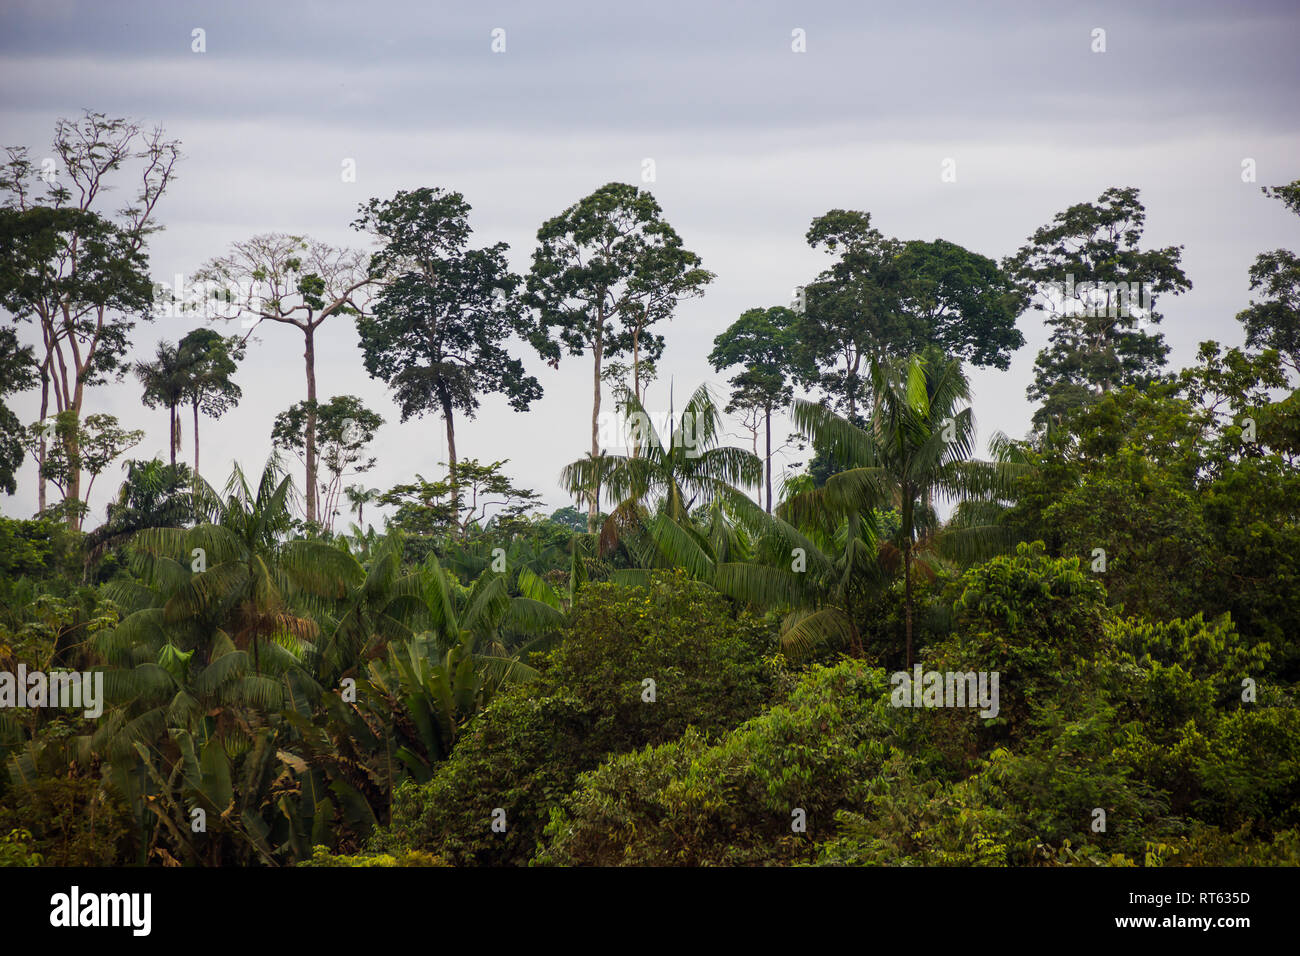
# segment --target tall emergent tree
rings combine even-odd
[[[890,344],[896,352],[903,345],[903,354],[914,354],[937,345],[943,353],[978,367],[1009,368],[1011,354],[1025,344],[1024,335],[1015,327],[1018,318],[1028,306],[1028,298],[996,261],[941,238],[933,241],[911,240],[904,244],[897,263],[903,280],[900,312],[906,324],[907,338]]]
[[[766,309],[756,308],[747,310],[729,327],[715,338],[709,362],[716,371],[742,365],[743,371],[731,378],[732,392],[726,409],[728,413],[754,411],[761,417],[765,433],[765,467],[766,509],[770,514],[773,504],[772,477],[772,414],[775,409],[788,405],[793,395],[793,381],[803,377],[800,366],[804,355],[794,330],[800,317],[792,309],[778,306]]]
[[[272,435],[273,445],[292,450],[302,458],[305,454],[308,427],[315,427],[315,446],[329,476],[328,482],[321,482],[319,522],[326,531],[331,531],[345,476],[365,473],[375,466],[376,458],[365,456],[365,450],[384,421],[382,417],[366,407],[357,396],[345,395],[335,397],[311,410],[307,402],[299,402],[276,416]]]
[[[306,517],[309,522],[318,521],[317,480],[318,458],[314,417],[316,406],[315,339],[318,328],[333,315],[362,315],[361,291],[372,282],[363,252],[329,245],[306,237],[272,233],[255,236],[248,240],[234,243],[228,255],[212,259],[194,273],[197,282],[212,284],[227,291],[228,300],[215,299],[219,317],[251,320],[254,325],[267,320],[297,327],[303,334],[307,392],[306,448],[304,453]]]
[[[168,411],[169,429],[169,462],[174,467],[176,463],[176,453],[181,443],[180,422],[177,410],[185,399],[188,382],[187,360],[175,344],[163,340],[157,344],[154,360],[134,362],[134,370],[143,387],[142,403],[148,408],[164,408]]]
[[[1278,249],[1258,255],[1250,270],[1251,291],[1263,293],[1261,301],[1251,301],[1250,306],[1236,316],[1246,329],[1246,344],[1252,348],[1277,350],[1282,361],[1295,372],[1300,373],[1300,256],[1290,250]],[[1266,195],[1280,200],[1293,212],[1300,216],[1300,179],[1288,185],[1263,189]]]
[[[1139,247],[1146,218],[1137,188],[1110,187],[1093,203],[1077,204],[1056,215],[1051,224],[1039,228],[1005,266],[1026,293],[1036,295],[1047,313],[1046,324],[1052,329],[1048,346],[1037,356],[1035,381],[1028,390],[1029,398],[1043,402],[1032,420],[1039,430],[1062,419],[1070,410],[1092,403],[1100,395],[1126,385],[1142,386],[1158,378],[1169,350],[1161,334],[1147,329],[1162,321],[1155,304],[1158,294],[1179,294],[1192,286],[1180,267],[1182,246],[1144,250]]]
[[[179,143],[165,140],[161,128],[146,130],[128,120],[88,111],[78,120],[61,119],[56,123],[51,156],[36,167],[26,147],[9,147],[0,175],[0,305],[18,321],[32,321],[40,328],[43,353],[40,357],[41,419],[49,417],[51,395],[56,413],[81,417],[87,388],[127,372],[123,360],[136,319],[149,319],[153,288],[148,277],[146,237],[161,228],[154,219],[157,203],[172,181],[180,154]],[[39,431],[37,458],[44,465],[49,437],[73,443],[61,451],[64,467],[83,460],[75,445],[83,430],[66,423]],[[132,194],[123,206],[110,210],[103,209],[119,180],[133,180]],[[67,498],[82,500],[80,472],[65,474]],[[45,468],[39,468],[38,507],[45,510]],[[79,527],[76,508],[68,510],[68,521]]]
[[[521,278],[510,271],[505,259],[506,242],[478,249],[468,248],[470,207],[461,193],[426,187],[397,193],[391,200],[372,199],[361,207],[361,216],[353,225],[376,236],[381,244],[371,261],[371,272],[383,282],[371,314],[358,319],[358,331],[367,371],[393,388],[404,420],[435,410],[445,419],[451,492],[454,499],[458,483],[454,417],[458,410],[473,419],[483,394],[501,393],[515,411],[524,411],[543,394],[540,384],[506,348],[511,335],[540,343],[543,335],[520,298]]]
[[[797,332],[815,367],[805,384],[819,388],[831,398],[832,404],[843,409],[850,421],[858,420],[858,408],[865,398],[864,387],[870,362],[884,353],[896,335],[900,283],[896,263],[901,244],[871,226],[870,213],[836,209],[814,219],[805,237],[810,246],[838,256],[836,261],[803,289],[803,302],[796,305],[803,316]]]
[[[238,336],[223,337],[213,329],[201,328],[189,333],[180,340],[178,347],[186,372],[185,379],[184,398],[191,406],[193,422],[194,476],[199,476],[199,410],[209,417],[218,418],[235,406],[242,396],[242,390],[232,379],[239,360],[243,359],[245,344]]]
[[[560,343],[574,356],[590,351],[593,361],[593,400],[591,424],[591,458],[600,458],[599,427],[603,360],[631,351],[633,364],[633,398],[640,402],[639,364],[643,355],[653,360],[662,353],[663,338],[649,331],[654,324],[671,316],[679,300],[700,295],[714,275],[701,267],[699,256],[684,248],[680,236],[662,217],[662,209],[650,193],[624,183],[608,183],[542,225],[527,282],[528,304],[540,310],[544,327],[557,330]],[[594,533],[598,525],[599,490],[588,495],[588,529]],[[541,342],[539,348],[555,348]]]
[[[872,226],[869,212],[834,209],[813,221],[806,235],[809,245],[837,256],[836,261],[803,289],[802,315],[796,336],[812,360],[804,384],[821,388],[851,421],[857,419],[859,407],[868,401],[870,362],[911,354],[936,345],[950,355],[980,366],[1008,367],[1010,353],[1024,344],[1015,322],[1025,307],[1026,298],[995,261],[945,240],[905,242],[885,236]]]

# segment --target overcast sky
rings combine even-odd
[[[810,220],[832,208],[866,209],[882,232],[903,239],[947,239],[999,260],[1069,204],[1093,200],[1110,185],[1138,187],[1147,209],[1146,246],[1182,244],[1192,292],[1161,302],[1174,368],[1190,363],[1201,340],[1242,343],[1235,315],[1249,300],[1247,268],[1265,248],[1300,248],[1299,221],[1257,187],[1300,179],[1300,4],[1287,2],[1167,3],[579,2],[140,2],[4,0],[0,4],[0,145],[30,145],[34,160],[48,155],[54,121],[89,109],[163,126],[186,152],[177,180],[159,205],[163,230],[149,243],[154,279],[167,282],[253,234],[279,230],[364,247],[349,226],[361,201],[427,185],[464,193],[478,245],[506,240],[514,269],[526,272],[539,224],[609,180],[648,185],[685,242],[718,277],[703,297],[683,304],[669,326],[661,379],[648,391],[647,407],[667,410],[669,379],[679,400],[703,380],[727,388],[705,361],[714,337],[747,308],[782,304],[828,260],[803,242]],[[566,357],[556,371],[527,355],[546,395],[523,415],[489,396],[475,421],[457,421],[458,452],[484,460],[509,459],[508,474],[556,507],[570,502],[557,483],[560,468],[589,449],[590,357]],[[204,476],[218,484],[234,459],[256,473],[269,452],[272,415],[306,396],[300,332],[264,324],[238,376],[243,404],[201,432]],[[360,480],[373,488],[439,473],[447,452],[440,418],[402,422],[384,385],[367,377],[349,320],[332,319],[317,337],[319,395],[357,394],[389,420],[372,447],[380,465]],[[1007,371],[973,370],[974,409],[982,440],[998,429],[1022,437],[1034,410],[1024,394],[1045,335],[1039,313],[1019,320],[1027,341]],[[167,456],[166,412],[142,409],[138,382],[95,388],[86,403],[148,433],[131,457]],[[175,341],[200,323],[163,318],[136,328],[135,351],[150,356],[160,337]],[[4,514],[25,517],[36,509],[35,468],[28,464],[13,497],[0,496]],[[122,477],[116,464],[96,484],[91,527]],[[37,392],[10,400],[24,422],[37,418]],[[1242,182],[1242,162],[1254,159],[1259,183]],[[940,181],[943,160],[955,159],[956,182]],[[206,53],[192,52],[194,29],[205,30]],[[656,180],[641,183],[644,159],[654,159]],[[806,53],[791,50],[796,28],[806,34]],[[491,51],[496,28],[505,30],[505,52]],[[356,182],[341,181],[347,159],[356,161]],[[1105,30],[1105,53],[1092,52],[1097,28]],[[187,418],[183,456],[192,458]]]

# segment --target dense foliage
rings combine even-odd
[[[1205,341],[1191,366],[1169,370],[1152,297],[1190,289],[1178,247],[1142,249],[1145,210],[1132,187],[1065,209],[1002,263],[943,240],[902,242],[880,234],[866,212],[836,209],[814,220],[805,239],[833,259],[792,305],[750,308],[715,339],[710,364],[733,373],[726,405],[703,385],[657,424],[645,400],[675,307],[713,280],[645,189],[609,183],[542,224],[528,276],[510,274],[501,243],[471,249],[467,201],[433,187],[363,204],[356,224],[381,244],[373,256],[290,235],[257,235],[205,266],[206,277],[245,283],[220,317],[285,322],[304,334],[307,396],[266,422],[275,445],[299,456],[307,483],[301,490],[278,456],[217,486],[199,475],[198,414],[217,419],[238,401],[243,341],[203,328],[127,364],[125,333],[148,317],[146,237],[178,152],[128,123],[94,114],[57,130],[66,160],[106,180],[131,159],[145,163],[143,197],[110,221],[56,188],[39,202],[21,149],[0,170],[0,306],[41,333],[39,349],[0,329],[0,398],[39,387],[56,401],[31,425],[0,408],[0,489],[12,493],[23,454],[38,463],[39,513],[0,524],[0,865],[373,866],[546,865],[1300,865],[1300,442],[1295,255],[1277,249],[1256,261],[1241,348]],[[546,516],[510,461],[457,457],[454,415],[465,430],[490,395],[521,411],[542,395],[509,337],[551,361],[589,353],[593,367],[591,447],[559,476],[575,502]],[[313,345],[330,315],[356,319],[365,370],[393,388],[400,418],[441,415],[449,438],[447,472],[378,489],[344,482],[376,464],[366,449],[385,418],[348,393],[317,398]],[[996,435],[981,458],[966,363],[1005,369],[1024,339],[1015,322],[1040,293],[1052,332],[1029,393],[1043,403],[1025,440]],[[167,411],[168,460],[131,460],[101,524],[87,507],[93,482],[143,437],[94,407],[92,387],[133,369],[146,404]],[[787,414],[812,461],[773,495],[773,418]],[[612,370],[631,381],[614,390],[628,440],[613,448],[599,434],[602,387]],[[728,445],[725,415],[745,415],[753,450]],[[193,419],[194,467],[177,458],[185,408]],[[64,353],[77,353],[74,385],[51,378]],[[1296,184],[1267,192],[1300,213]],[[379,529],[363,520],[366,506],[389,509]],[[342,531],[345,500],[359,521]]]

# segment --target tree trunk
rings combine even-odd
[[[73,426],[64,440],[65,456],[68,466],[67,491],[64,499],[65,505],[69,502],[80,502],[81,475],[79,438],[78,434],[80,418],[78,413],[73,420]],[[82,523],[80,508],[76,506],[75,510],[68,510],[67,521],[72,529],[79,530]]]
[[[766,407],[766,453],[765,462],[767,503],[766,512],[771,515],[773,505],[772,484],[772,458],[771,435],[771,407],[770,402]]]
[[[178,433],[177,410],[175,404],[169,404],[168,408],[169,412],[169,453],[170,465],[175,469],[176,459],[176,453],[178,442]]]
[[[194,455],[194,478],[199,477],[199,410],[197,401],[193,405],[193,433]]]
[[[633,338],[633,362],[634,394],[638,405],[640,405],[639,364],[639,341],[640,325],[634,329]],[[640,435],[639,428],[633,438],[632,454],[633,458],[639,457],[640,449]]]
[[[861,355],[856,355],[850,370],[847,410],[848,414],[848,419],[851,423],[855,423],[857,402],[857,391],[859,387],[859,372],[861,365]]]
[[[904,551],[905,579],[905,622],[906,644],[906,669],[910,673],[913,666],[913,605],[911,569],[912,561],[912,549],[910,539],[906,545]]]
[[[44,512],[47,505],[45,467],[47,448],[46,439],[43,434],[38,443],[38,512]],[[40,420],[43,423],[48,413],[49,395],[49,367],[50,361],[48,355],[42,366],[41,373],[42,384],[41,389]]]
[[[307,380],[307,411],[305,440],[306,492],[306,518],[309,523],[314,523],[317,519],[317,497],[316,424],[317,420],[316,407],[316,384],[314,370],[314,330],[310,325],[304,329],[305,341],[305,350],[304,355]]]
[[[593,407],[591,423],[591,453],[593,464],[600,455],[599,436],[599,418],[601,406],[601,373],[603,353],[603,335],[604,313],[603,307],[599,314],[599,325],[593,349]],[[599,488],[598,483],[589,494],[588,517],[588,532],[595,533],[598,529],[598,510]]]
[[[454,427],[454,410],[449,397],[443,396],[441,400],[443,414],[445,421],[448,452],[449,483],[451,487],[451,497],[455,523],[459,528],[460,518],[460,496],[457,470],[458,460],[455,442]]]
[[[84,365],[78,361],[76,369],[76,382],[67,409],[73,412],[73,426],[70,432],[66,446],[69,466],[69,479],[67,499],[77,503],[76,513],[70,516],[69,525],[76,530],[81,530],[83,518],[80,506],[81,498],[81,467],[79,433],[82,407],[84,398],[84,388],[82,375],[89,363],[89,358]]]
[[[634,331],[633,336],[633,364],[634,386],[634,394],[639,404],[641,397],[639,382],[639,342],[640,326],[638,325]]]

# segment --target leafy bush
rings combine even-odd
[[[886,673],[850,660],[831,667],[816,666],[801,680],[789,700],[743,724],[714,745],[694,730],[672,743],[614,757],[599,768],[581,777],[573,794],[553,814],[545,833],[548,844],[537,862],[567,865],[712,865],[789,863],[812,860],[818,840],[833,836],[835,811],[860,805],[874,777],[897,747],[907,745],[915,720],[890,705]],[[795,832],[796,811],[801,811],[806,830]]]
[[[954,633],[932,649],[924,664],[926,670],[999,672],[999,715],[986,723],[1001,729],[998,736],[1014,738],[1025,731],[1025,724],[1036,701],[1066,696],[1077,690],[1076,673],[1080,663],[1106,651],[1105,623],[1108,617],[1103,586],[1075,559],[1048,558],[1041,542],[1018,545],[1015,555],[1001,556],[968,570],[954,586]]]
[[[1239,708],[1222,720],[1206,751],[1196,764],[1204,795],[1196,806],[1205,822],[1220,823],[1234,828],[1254,821],[1256,832],[1271,832],[1300,825],[1300,709],[1288,707]]]
[[[16,785],[6,793],[4,805],[0,807],[0,834],[17,830],[26,831],[28,835],[22,842],[48,866],[109,866],[121,860],[132,832],[130,814],[119,798],[97,780],[82,778],[41,778]]]
[[[300,867],[335,868],[353,868],[426,867],[447,865],[436,856],[418,851],[408,851],[399,855],[387,854],[373,854],[339,855],[331,854],[325,846],[314,846],[312,857],[295,865]]]
[[[1162,794],[1135,775],[1132,767],[1111,751],[1117,731],[1113,710],[1099,703],[1092,711],[1069,720],[1059,715],[1018,752],[998,747],[982,760],[975,773],[956,783],[925,775],[904,755],[869,795],[862,810],[842,816],[843,833],[821,848],[820,862],[844,865],[1024,865],[1069,862],[1129,865],[1143,854],[1150,834],[1178,833],[1178,822],[1169,818]],[[1105,830],[1093,830],[1102,820],[1095,810],[1105,812]]]
[[[379,852],[413,848],[434,852],[453,863],[520,864],[530,861],[551,809],[570,791],[579,773],[596,767],[606,756],[675,740],[691,728],[712,738],[756,714],[779,686],[779,673],[765,656],[775,646],[772,628],[745,614],[737,616],[726,599],[680,572],[657,572],[645,588],[592,583],[580,590],[560,644],[542,664],[542,679],[501,693],[469,726],[451,754],[426,784],[402,787],[395,795],[392,825],[375,836],[371,847]],[[505,832],[491,828],[496,810],[504,811]],[[655,702],[644,701],[646,678],[654,680]]]

